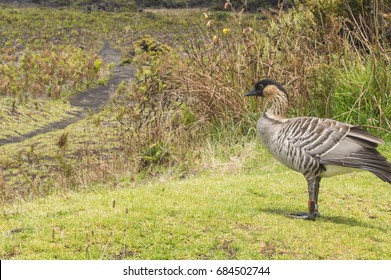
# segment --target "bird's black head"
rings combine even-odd
[[[245,95],[248,96],[257,96],[268,97],[272,95],[276,92],[274,91],[277,89],[282,92],[286,94],[286,95],[288,99],[288,95],[286,91],[281,84],[280,84],[273,80],[269,79],[264,79],[257,82],[252,90]]]

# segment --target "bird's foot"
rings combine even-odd
[[[320,213],[318,211],[315,211],[311,212],[301,212],[294,214],[287,214],[288,217],[298,219],[311,220],[315,220],[316,217],[320,217]]]

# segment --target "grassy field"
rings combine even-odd
[[[143,183],[133,181],[127,176],[121,176],[112,181],[91,186],[88,191],[51,196],[30,203],[20,202],[3,208],[1,219],[0,257],[4,259],[391,259],[390,219],[391,215],[389,186],[366,173],[359,173],[324,180],[320,196],[320,209],[322,217],[315,222],[290,219],[284,214],[305,210],[307,198],[305,181],[301,176],[277,164],[260,167],[247,166],[247,171],[206,172],[184,180],[162,178]]]
[[[301,5],[288,11],[276,10],[259,13],[244,13],[227,4],[227,11],[209,11],[205,9],[157,10],[113,12],[0,5],[0,244],[0,259],[391,259],[391,187],[366,171],[323,180],[320,195],[320,210],[322,217],[313,222],[290,219],[286,214],[307,210],[308,195],[304,178],[275,161],[256,138],[255,125],[266,104],[243,96],[261,77],[270,77],[284,84],[291,95],[291,116],[310,115],[370,126],[371,131],[387,141],[379,147],[381,153],[391,159],[391,68],[390,47],[382,38],[365,37],[359,25],[356,32],[347,30],[335,6],[321,8],[328,12],[321,15]],[[117,66],[103,59],[101,48],[108,45],[121,53],[121,65],[131,65],[134,77],[122,81],[117,88],[110,91],[109,101],[97,112],[86,109],[82,118],[81,108],[71,105],[70,97],[92,87],[103,87]],[[80,114],[80,120],[63,129],[51,130],[17,142],[2,145],[2,141],[16,138]],[[391,24],[387,15],[384,28]],[[331,5],[342,5],[340,0]]]

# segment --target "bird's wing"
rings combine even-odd
[[[378,145],[384,143],[383,140],[358,127],[328,119],[314,118],[293,118],[288,121],[285,126],[290,133],[287,137],[289,142],[293,143],[296,148],[304,150],[306,154],[319,159],[323,165],[329,164],[362,169],[370,171],[383,180],[391,183],[391,165],[376,149]]]
[[[313,157],[320,158],[332,150],[344,139],[351,129],[350,125],[328,119],[301,117],[303,118],[292,118],[285,123],[282,133],[286,134],[285,138],[297,148],[305,151],[305,152]]]
[[[391,183],[391,165],[384,156],[381,155],[376,149],[377,145],[384,142],[379,138],[358,127],[351,127],[349,133],[340,141],[336,147],[324,155],[321,159],[323,164],[331,164],[355,168],[366,170],[372,172],[384,181]]]

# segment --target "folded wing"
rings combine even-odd
[[[328,119],[312,118],[293,118],[288,121],[287,126],[290,132],[288,139],[296,148],[304,150],[309,155],[319,159],[324,166],[329,165],[333,165],[366,170],[372,172],[384,181],[391,183],[391,164],[376,149],[378,145],[384,143],[383,140],[358,127]]]

